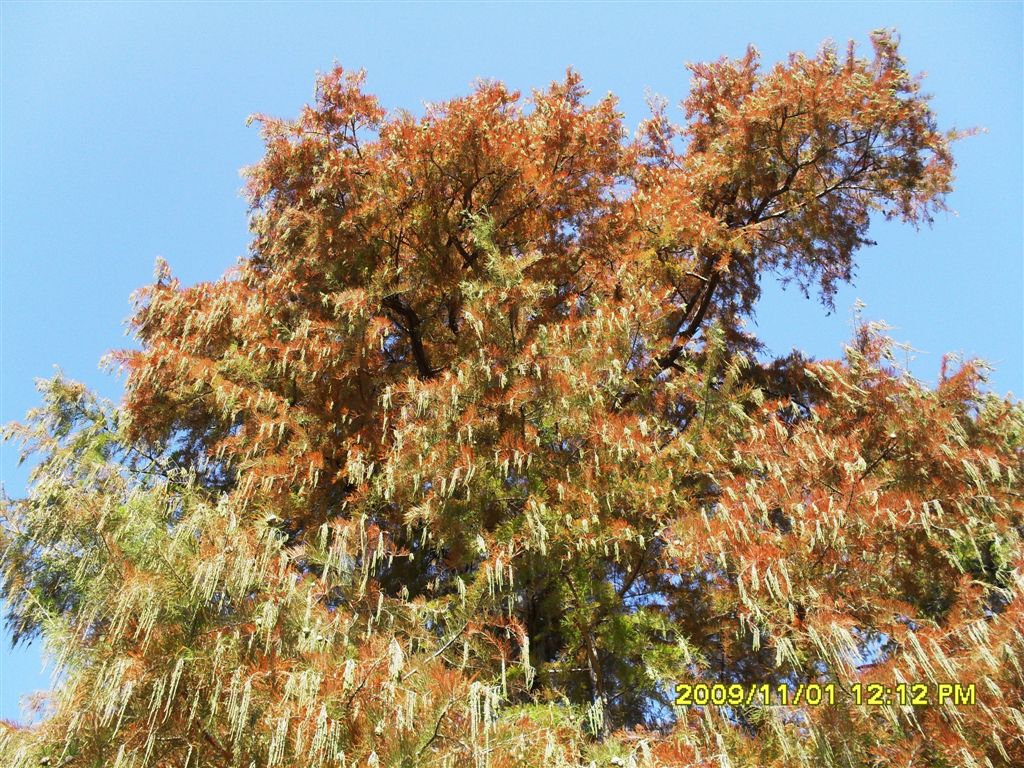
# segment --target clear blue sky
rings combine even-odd
[[[911,69],[928,73],[926,84],[943,127],[984,126],[989,132],[957,145],[958,181],[951,203],[960,215],[940,217],[930,231],[887,225],[873,229],[878,246],[861,252],[857,284],[840,292],[832,317],[794,291],[766,290],[759,312],[759,331],[776,353],[797,347],[817,357],[836,357],[849,334],[852,304],[862,298],[866,317],[891,323],[896,337],[919,350],[911,369],[922,379],[934,382],[943,352],[984,357],[997,367],[991,385],[1000,393],[1024,391],[1024,278],[1022,274],[1022,3],[534,4],[118,4],[2,3],[2,33],[2,179],[0,221],[2,352],[0,422],[16,419],[37,402],[33,379],[52,375],[54,365],[110,397],[119,397],[122,382],[97,370],[102,354],[127,343],[122,331],[130,292],[151,279],[154,258],[162,254],[185,283],[215,278],[245,253],[248,237],[239,169],[261,157],[257,128],[244,126],[246,115],[258,111],[291,117],[311,98],[314,73],[339,63],[368,70],[368,87],[390,108],[411,108],[464,93],[475,78],[493,76],[527,92],[577,68],[595,95],[616,92],[632,128],[643,116],[647,88],[677,103],[688,87],[684,63],[738,55],[752,42],[769,63],[796,49],[813,52],[825,38],[864,42],[874,27],[897,27]],[[4,632],[0,654],[0,718],[18,718],[18,697],[46,685],[38,647],[11,652]],[[7,493],[16,497],[24,491],[25,475],[6,446],[0,464]]]

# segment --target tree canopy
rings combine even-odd
[[[875,325],[861,324],[841,360],[769,359],[749,328],[764,279],[791,280],[829,306],[839,284],[850,280],[873,215],[927,224],[952,190],[954,131],[942,131],[889,33],[875,33],[870,57],[830,46],[763,69],[756,53],[694,66],[680,126],[661,101],[632,136],[612,96],[592,102],[575,72],[526,98],[493,81],[417,115],[384,111],[359,74],[337,68],[317,78],[316,99],[293,121],[260,116],[266,156],[248,171],[251,253],[221,279],[184,288],[161,261],[152,284],[137,293],[131,325],[140,345],[112,357],[127,373],[124,402],[108,404],[61,376],[42,384],[43,405],[7,431],[37,463],[26,498],[3,501],[0,551],[6,618],[17,641],[43,636],[61,674],[38,726],[0,726],[0,756],[10,766],[259,766],[1008,766],[1024,764],[1024,496],[1024,407],[988,392],[981,363],[945,364],[937,387],[920,383],[894,362],[892,342]],[[676,682],[773,688],[833,684],[841,695],[828,704],[674,706]],[[976,704],[876,705],[850,700],[854,684],[976,685]]]

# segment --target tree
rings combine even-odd
[[[125,401],[114,407],[61,377],[43,384],[44,405],[9,431],[39,460],[27,498],[3,505],[3,595],[16,640],[42,634],[63,673],[41,726],[7,731],[0,743],[7,765],[152,766],[1020,765],[1024,759],[1024,605],[1022,577],[1024,407],[986,392],[981,364],[950,366],[933,389],[896,367],[888,338],[862,324],[841,361],[761,360],[759,342],[744,327],[771,272],[830,303],[838,284],[850,279],[873,213],[921,224],[942,208],[952,180],[951,132],[942,132],[889,34],[875,33],[870,59],[829,47],[762,70],[753,48],[742,58],[695,66],[682,127],[659,101],[635,138],[627,136],[612,96],[592,104],[574,72],[527,100],[492,81],[421,116],[385,113],[357,75],[337,68],[317,80],[316,101],[291,122],[260,116],[267,154],[249,173],[252,253],[220,281],[183,288],[159,262],[155,282],[138,293],[132,324],[141,347],[114,356],[127,371]],[[673,707],[675,682],[754,686],[835,685],[830,705],[766,706],[755,697],[721,706]],[[866,706],[850,699],[854,684],[926,683],[930,706]],[[976,705],[936,704],[938,683],[975,684]]]

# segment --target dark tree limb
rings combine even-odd
[[[412,352],[420,377],[424,379],[431,379],[437,377],[438,371],[431,366],[421,335],[421,320],[415,311],[403,302],[397,294],[386,297],[383,301],[384,306],[400,316],[404,322],[396,324],[405,332],[409,339]]]

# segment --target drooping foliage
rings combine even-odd
[[[575,73],[526,99],[493,82],[417,116],[385,113],[357,75],[337,69],[318,79],[316,99],[294,122],[261,117],[267,154],[248,174],[253,238],[250,255],[220,281],[183,288],[161,262],[154,283],[139,293],[132,324],[141,348],[117,355],[127,372],[125,401],[116,408],[61,378],[44,384],[44,406],[10,430],[38,460],[28,497],[3,504],[3,596],[15,637],[44,636],[62,673],[41,725],[0,734],[0,752],[12,765],[121,766],[705,766],[1017,765],[1024,761],[1023,408],[986,392],[980,365],[951,366],[932,389],[897,368],[884,335],[863,324],[840,361],[768,360],[746,326],[767,276],[794,281],[826,303],[851,275],[872,214],[928,223],[952,187],[951,132],[942,132],[889,35],[875,34],[871,59],[829,48],[761,70],[756,53],[695,67],[680,127],[661,103],[631,139],[611,97],[592,104]],[[759,706],[673,708],[674,682],[752,684],[973,682],[979,702],[969,706]]]

